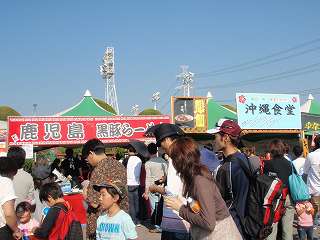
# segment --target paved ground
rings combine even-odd
[[[149,228],[148,230],[149,225],[148,224],[144,224],[147,226],[142,226],[137,228],[138,236],[139,236],[139,240],[160,240],[161,238],[161,234],[159,233],[149,233]],[[316,240],[320,239],[320,227],[318,227],[314,232],[314,240]],[[294,227],[294,235],[293,239],[295,240],[299,240],[296,229]]]
[[[138,237],[139,240],[160,240],[161,238],[161,233],[150,233],[149,230],[150,229],[152,228],[149,222],[145,222],[141,227],[137,227]]]
[[[160,240],[161,238],[161,234],[159,233],[149,233],[149,229],[144,226],[140,227],[137,228],[137,229],[139,240]]]

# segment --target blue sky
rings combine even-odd
[[[0,105],[9,105],[25,115],[32,115],[32,103],[38,103],[38,113],[42,115],[52,115],[77,103],[88,88],[95,97],[104,99],[104,84],[98,72],[106,46],[111,46],[115,48],[116,85],[120,110],[122,114],[130,114],[132,104],[139,104],[141,109],[152,107],[151,96],[153,92],[160,91],[162,98],[160,104],[164,113],[169,113],[168,97],[176,92],[174,87],[178,85],[176,78],[181,64],[188,64],[192,72],[198,74],[199,78],[195,78],[194,95],[205,95],[208,90],[212,92],[215,99],[227,103],[232,103],[236,92],[264,92],[275,93],[300,92],[302,99],[306,98],[307,89],[314,89],[314,96],[320,101],[319,65],[320,61],[320,41],[309,42],[320,37],[320,2],[316,0],[304,1],[187,1],[111,1],[104,0],[81,1],[42,1],[38,0],[18,1],[13,0],[0,2],[0,76],[1,86]],[[204,74],[266,56],[298,45],[303,43],[309,43],[304,46],[267,60],[272,62],[245,69],[229,68],[229,73],[219,74]],[[293,74],[285,78],[281,78],[243,86],[242,81],[259,79],[263,76],[286,72]],[[229,88],[220,86],[229,82]]]

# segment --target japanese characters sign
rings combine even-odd
[[[9,146],[13,145],[32,144],[37,146],[44,145],[68,145],[83,144],[88,140],[94,138],[98,138],[105,143],[118,143],[127,142],[131,139],[134,139],[143,141],[149,139],[144,136],[144,132],[151,126],[161,123],[170,123],[170,116],[134,116],[130,117],[118,116],[113,117],[8,117],[8,124],[9,128],[8,133],[8,142]]]
[[[310,131],[319,132],[320,130],[320,115],[315,115],[306,113],[302,113],[302,125],[304,130],[306,131]]]
[[[172,107],[172,114],[173,122],[179,126],[184,129],[185,132],[195,133],[204,132],[207,130],[207,99],[202,97],[193,97],[195,98],[187,97],[172,97],[171,101]]]
[[[301,129],[301,116],[299,95],[279,94],[270,94],[248,93],[237,93],[236,95],[237,107],[238,123],[242,129]]]

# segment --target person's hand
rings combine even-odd
[[[146,200],[150,199],[149,198],[148,192],[147,194],[146,192],[142,194],[142,197]]]
[[[154,193],[158,192],[157,189],[158,191],[158,186],[154,184],[150,186],[148,190],[152,193]]]
[[[179,211],[183,204],[183,203],[179,198],[175,197],[164,197],[164,202],[168,208],[170,208],[176,211]]]
[[[13,238],[17,240],[22,239],[23,235],[21,231],[20,230],[16,230],[13,234]]]

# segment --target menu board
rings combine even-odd
[[[207,98],[199,97],[172,97],[171,100],[172,118],[172,122],[182,128],[185,132],[194,133],[199,133],[207,131]]]

